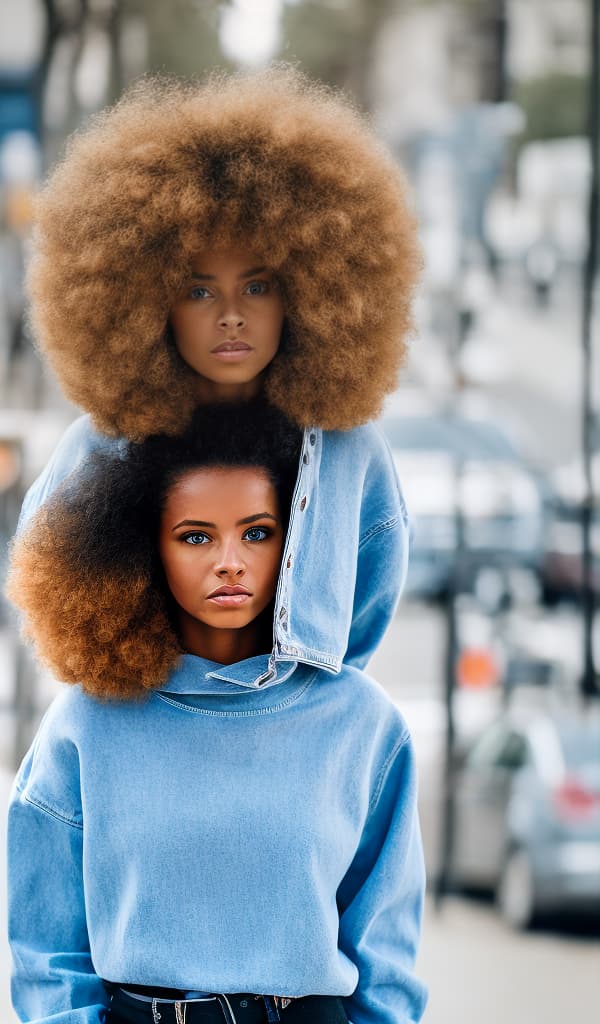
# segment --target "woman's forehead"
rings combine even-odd
[[[256,514],[261,511],[273,511],[277,506],[277,497],[274,485],[264,467],[201,467],[189,470],[177,478],[168,490],[163,509],[163,516],[193,513],[197,510],[203,510],[204,519],[209,511],[213,520],[225,520],[237,517],[240,510],[245,515]]]

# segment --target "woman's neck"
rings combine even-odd
[[[202,405],[216,402],[242,402],[250,400],[260,394],[263,388],[264,374],[261,374],[246,383],[223,383],[215,382],[203,377],[198,376],[196,383],[196,395]]]
[[[226,665],[232,664],[266,652],[265,636],[259,620],[254,620],[245,627],[236,629],[220,629],[208,626],[182,612],[179,621],[180,640],[185,651],[216,663]]]

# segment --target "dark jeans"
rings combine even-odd
[[[268,1024],[278,1018],[272,1014],[274,1009],[268,1010],[263,999],[246,994],[227,994],[227,1001],[183,1002],[178,1004],[180,1013],[176,1014],[176,1005],[172,1002],[156,1002],[153,1007],[152,1002],[141,1002],[116,989],[112,994],[107,1024],[179,1024],[183,1020],[188,1024]],[[340,998],[327,996],[309,996],[293,1000],[286,1008],[278,1011],[281,1024],[349,1024]]]

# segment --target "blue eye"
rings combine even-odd
[[[261,541],[267,539],[271,532],[266,528],[257,526],[249,528],[244,534],[243,539],[253,542]]]
[[[180,539],[184,542],[188,544],[195,545],[202,545],[209,542],[210,538],[206,534],[199,532],[195,532],[182,535]]]
[[[261,295],[266,293],[268,289],[268,285],[267,282],[259,281],[254,281],[249,283],[246,290],[248,294],[253,295]]]
[[[190,290],[190,297],[194,299],[201,299],[210,298],[211,294],[209,290],[205,287],[201,286],[196,286]]]

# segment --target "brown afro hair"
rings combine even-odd
[[[142,79],[112,108],[101,113],[71,139],[64,158],[38,197],[34,251],[29,273],[33,324],[38,338],[69,398],[89,412],[100,431],[139,440],[157,431],[176,435],[186,428],[195,406],[194,372],[180,359],[169,333],[168,314],[186,279],[193,253],[243,242],[275,272],[285,296],[286,322],[281,348],[267,371],[266,396],[300,425],[346,430],[378,415],[385,395],[395,388],[411,322],[411,303],[421,259],[403,177],[361,117],[346,100],[287,66],[277,65],[260,73],[212,76],[203,85],[153,77]]]
[[[152,436],[141,443],[131,443],[120,450],[98,450],[52,494],[12,545],[7,595],[24,612],[24,634],[34,641],[38,655],[64,682],[81,683],[84,691],[103,699],[132,699],[162,685],[181,656],[176,610],[160,561],[157,542],[161,509],[173,484],[191,470],[206,467],[252,467],[267,473],[276,490],[283,526],[287,524],[301,445],[301,433],[280,411],[258,398],[244,404],[203,406],[194,412],[188,431],[178,437]],[[261,646],[270,652],[273,640],[273,603],[261,615]]]

